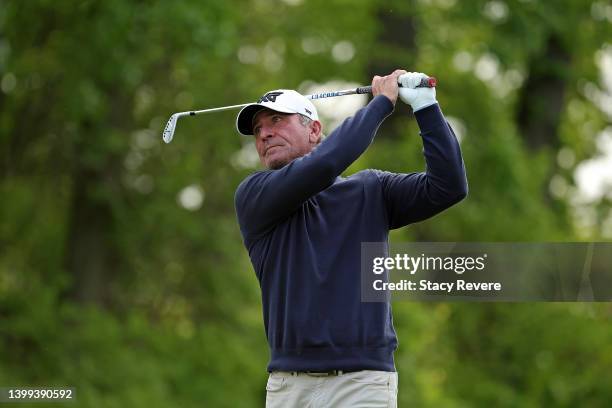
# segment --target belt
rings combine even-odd
[[[353,373],[351,372],[362,371],[360,370],[331,370],[329,371],[318,372],[308,371],[292,371],[290,372],[292,376],[307,375],[307,376],[318,377],[340,376],[347,373]]]

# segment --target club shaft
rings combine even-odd
[[[338,91],[324,92],[317,94],[307,95],[306,98],[313,100],[325,98],[357,94],[372,94],[372,86],[362,86],[354,89],[342,90]],[[416,87],[436,87],[437,83],[436,78],[432,77],[425,77],[421,81]]]
[[[180,116],[191,116],[196,115],[202,113],[215,112],[236,109],[241,108],[245,106],[249,105],[249,103],[244,103],[246,104],[241,104],[222,107],[206,109],[202,110],[192,111],[181,112],[176,115]]]
[[[174,113],[167,123],[162,135],[163,139],[166,143],[170,143],[172,141],[178,119],[184,116],[194,116],[203,113],[217,112],[241,108],[251,104],[252,103],[244,103],[246,104],[241,104],[193,111],[189,111]],[[312,100],[349,95],[360,94],[372,94],[372,86],[363,86],[352,89],[318,93],[319,94],[306,95],[306,98]],[[438,81],[433,77],[424,77],[416,87],[435,87]]]
[[[305,97],[311,100],[322,99],[326,98],[358,94],[372,94],[372,86],[362,86],[352,89],[325,92],[309,95],[305,95]],[[222,107],[200,110],[182,112],[175,114],[180,117],[185,116],[191,116],[203,113],[215,112],[236,109],[249,105],[251,103],[244,103],[246,104],[241,104]],[[434,77],[429,77],[427,78],[423,78],[421,82],[417,87],[434,87],[438,84]]]

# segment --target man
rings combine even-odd
[[[454,134],[440,111],[434,88],[415,88],[425,74],[397,70],[384,77],[374,76],[372,83],[373,100],[321,141],[322,130],[315,107],[303,96],[292,90],[280,90],[267,93],[255,104],[247,105],[237,116],[237,128],[240,133],[254,136],[260,160],[267,170],[256,172],[245,179],[236,190],[235,203],[242,236],[261,287],[265,329],[271,352],[266,403],[267,407],[396,407],[397,383],[393,354],[397,346],[390,304],[361,302],[360,255],[362,242],[387,242],[389,231],[433,216],[464,198],[467,193],[467,183],[460,149]],[[425,173],[398,174],[376,170],[365,170],[345,178],[339,175],[366,150],[386,116],[392,113],[399,93],[401,99],[412,106],[421,131],[427,168]],[[404,88],[397,88],[400,80]]]

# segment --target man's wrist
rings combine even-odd
[[[433,105],[438,103],[437,102],[435,99],[432,101],[425,101],[418,104],[415,104],[415,106],[412,106],[413,110],[413,112],[416,112]]]
[[[395,106],[389,97],[383,94],[379,94],[373,98],[372,102],[377,105],[381,107],[385,116],[389,114],[393,111]]]
[[[433,129],[437,127],[446,122],[438,103],[434,103],[434,104],[424,107],[418,111],[414,111],[414,115],[420,130],[425,131]]]

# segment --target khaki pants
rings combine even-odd
[[[397,372],[389,372],[364,370],[338,375],[320,376],[316,374],[281,372],[274,372],[270,374],[267,384],[266,408],[288,408],[292,407],[307,408],[341,408],[345,407],[360,408],[397,407]]]

